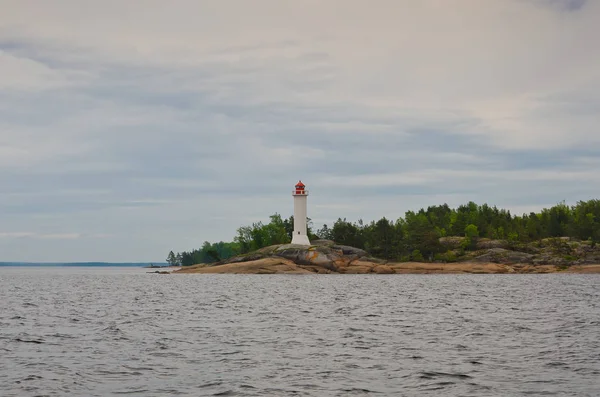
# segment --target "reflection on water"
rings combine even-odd
[[[146,269],[2,268],[0,272],[0,396],[99,396],[128,394],[144,396],[186,395],[257,396],[338,396],[359,395],[478,396],[545,395],[570,396],[597,395],[600,385],[600,275],[331,275],[297,276],[273,275],[168,275],[146,274]]]

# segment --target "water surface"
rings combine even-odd
[[[189,396],[349,396],[353,395],[396,396],[597,396],[600,392],[600,275],[592,275],[260,275],[167,275],[147,274],[148,269],[121,268],[1,268],[0,273],[0,396],[98,396],[125,395],[156,396],[174,395]]]

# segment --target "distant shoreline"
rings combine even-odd
[[[0,267],[137,267],[142,268],[147,267],[151,264],[148,262],[0,262]],[[151,263],[156,266],[170,266],[166,263]]]

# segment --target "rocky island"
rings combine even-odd
[[[600,200],[579,201],[571,207],[563,202],[539,212],[514,216],[509,210],[471,202],[453,209],[446,204],[424,208],[417,212],[408,211],[394,222],[384,217],[377,221],[365,222],[361,220],[353,222],[338,218],[330,229],[326,223],[316,231],[312,230],[306,207],[308,194],[305,184],[299,181],[292,192],[294,203],[294,216],[284,219],[277,213],[271,215],[269,224],[258,222],[238,228],[233,241],[213,243],[205,241],[202,248],[176,254],[171,250],[166,262],[182,267],[179,273],[330,274],[475,273],[600,273]]]
[[[175,273],[286,274],[420,274],[443,273],[455,274],[460,273],[484,274],[523,273],[600,273],[600,249],[585,242],[572,241],[566,237],[561,239],[548,239],[517,247],[511,247],[506,241],[482,239],[477,242],[477,249],[457,258],[455,262],[391,262],[372,257],[364,250],[349,246],[337,244],[330,240],[314,240],[310,246],[292,244],[282,244],[265,247],[255,251],[210,264],[199,264],[185,267]],[[449,250],[458,249],[463,242],[461,237],[439,239]]]

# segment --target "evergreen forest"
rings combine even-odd
[[[481,205],[472,202],[452,209],[446,204],[428,207],[417,212],[407,211],[405,216],[394,221],[384,217],[376,221],[366,222],[360,220],[353,222],[340,218],[330,226],[326,225],[315,231],[309,218],[308,236],[311,240],[320,239],[332,240],[339,244],[365,249],[371,256],[392,261],[452,261],[456,253],[447,250],[442,243],[445,237],[463,237],[461,251],[473,250],[477,241],[483,239],[504,240],[515,247],[547,238],[562,237],[590,241],[594,245],[600,241],[600,200],[581,201],[572,206],[561,203],[536,213],[513,215],[510,211],[485,204]],[[232,242],[204,242],[200,248],[178,253],[170,252],[166,261],[173,265],[187,266],[200,263],[212,263],[272,245],[290,243],[293,230],[293,216],[286,219],[275,213],[266,224],[259,222],[237,228],[237,233]]]

